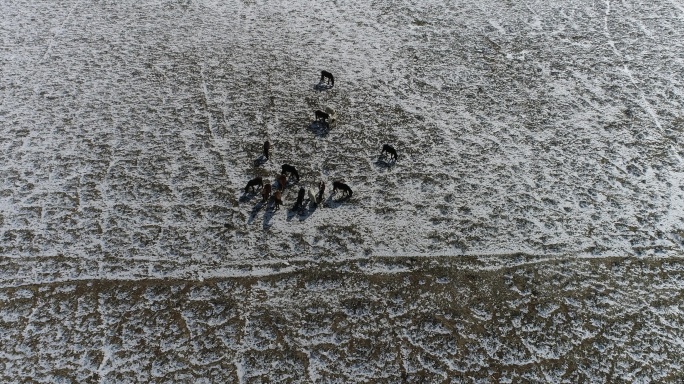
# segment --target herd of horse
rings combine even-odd
[[[264,184],[264,180],[261,176],[250,179],[244,189],[245,194],[249,193],[250,189],[255,194],[258,187],[261,191],[262,203],[268,201],[272,195],[274,204],[274,211],[278,210],[282,204],[282,196],[288,181],[288,176],[295,178],[297,183],[300,181],[299,173],[295,167],[289,164],[282,164],[281,169],[281,173],[277,177],[277,187],[275,191],[270,183]],[[322,203],[326,186],[324,182],[320,180],[317,194],[311,189],[308,190],[308,198],[310,202],[317,205]],[[351,197],[353,194],[352,188],[341,180],[334,180],[332,194],[341,191],[342,196]],[[321,71],[321,75],[318,86],[328,85],[330,87],[334,86],[334,77],[329,71]],[[389,155],[392,160],[396,162],[397,156],[397,152],[395,148],[388,144],[384,144],[380,156]],[[329,113],[317,109],[314,113],[315,121],[326,124],[331,117]],[[293,209],[302,208],[307,191],[304,187],[300,187],[297,198]],[[270,157],[270,151],[271,145],[269,141],[265,141],[263,145],[263,158],[267,161]]]

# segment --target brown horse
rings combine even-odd
[[[256,177],[248,182],[245,188],[245,194],[248,193],[248,192],[251,187],[252,192],[255,192],[255,187],[263,187],[263,184],[262,177]]]
[[[352,196],[353,192],[350,187],[346,184],[339,180],[333,182],[333,193],[335,193],[338,189],[342,191],[343,195],[347,195],[350,197]]]
[[[278,190],[283,191],[284,191],[285,188],[287,183],[287,178],[284,174],[280,174],[282,175],[278,176]]]
[[[281,190],[280,192],[279,190],[275,192],[273,196],[274,198],[274,202],[275,206],[274,211],[277,211],[282,203],[281,194]]]
[[[262,197],[262,202],[266,202],[270,196],[272,191],[272,187],[270,183],[266,183],[263,188],[262,193],[261,191]]]

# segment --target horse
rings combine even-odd
[[[270,195],[272,191],[272,187],[270,183],[266,183],[263,188],[262,192],[261,193],[263,199],[262,202],[266,202],[270,196]]]
[[[314,193],[313,189],[309,188],[307,194],[308,192],[308,197],[311,204],[317,204],[316,198]]]
[[[269,141],[265,141],[263,145],[263,156],[264,156],[266,160],[269,160],[270,143]]]
[[[275,192],[273,196],[274,198],[274,202],[275,206],[274,211],[277,211],[282,203],[281,194],[281,190],[280,192],[279,190]]]
[[[284,191],[285,188],[287,183],[287,178],[284,174],[280,174],[282,175],[278,176],[278,190],[283,191]]]
[[[334,86],[334,77],[330,72],[323,70],[321,72],[321,76],[319,82],[319,84],[326,80],[326,83],[332,85],[330,86]]]
[[[392,159],[396,161],[397,157],[397,153],[395,149],[395,148],[388,144],[384,144],[382,148],[382,149],[381,155],[385,155],[383,154],[388,153]]]
[[[298,196],[294,206],[293,209],[295,209],[302,206],[303,202],[306,192],[304,187],[300,187],[299,191],[298,192]]]
[[[329,115],[329,114],[320,110],[317,110],[314,112],[315,116],[315,121],[326,123],[330,116]]]
[[[325,184],[322,180],[319,184],[319,191],[316,200],[315,200],[317,204],[321,203],[323,201],[323,197],[325,189]]]
[[[299,175],[299,174],[295,167],[288,164],[283,164],[281,168],[281,173],[284,174],[290,173],[294,175],[297,179],[298,182],[300,178]]]
[[[324,112],[328,114],[329,118],[329,121],[332,123],[336,122],[337,118],[337,114],[335,110],[334,109],[330,107],[326,107]]]
[[[246,195],[251,187],[253,193],[254,191],[255,193],[255,187],[263,187],[263,182],[262,177],[256,177],[248,182],[245,188],[245,193]]]
[[[342,190],[343,195],[347,195],[350,197],[352,196],[353,192],[350,187],[346,184],[339,180],[333,182],[333,193],[335,193],[338,189]]]

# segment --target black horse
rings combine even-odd
[[[306,192],[305,188],[304,187],[300,187],[298,194],[298,196],[293,208],[294,209],[300,208],[302,206]]]
[[[353,192],[349,186],[341,181],[338,180],[333,182],[333,193],[335,193],[338,189],[342,191],[343,195],[347,195],[350,197],[352,196]]]
[[[256,177],[248,182],[245,188],[245,194],[249,192],[250,187],[253,193],[254,191],[257,186],[261,188],[263,187],[263,182],[262,177]]]
[[[323,201],[323,197],[325,190],[325,184],[322,180],[319,184],[319,190],[316,199],[316,203],[319,204]]]
[[[270,146],[271,146],[269,141],[265,141],[263,145],[263,155],[267,161],[268,159],[269,161],[269,156]]]
[[[326,81],[326,83],[332,85],[330,86],[334,86],[334,77],[330,72],[323,70],[321,72],[321,76],[319,82],[319,84],[324,82],[325,79]]]
[[[397,157],[397,152],[395,148],[388,144],[384,144],[382,150],[381,155],[383,155],[386,153],[388,153],[392,159],[396,161]]]
[[[299,174],[295,167],[288,164],[283,164],[281,168],[281,173],[284,174],[290,173],[294,175],[296,178],[298,182],[300,178],[299,175]]]
[[[327,121],[329,118],[329,114],[320,110],[317,110],[314,112],[315,116],[315,120],[320,122],[327,123]]]

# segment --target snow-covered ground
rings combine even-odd
[[[628,1],[333,1],[59,1],[18,0],[0,2],[0,288],[3,379],[36,374],[40,382],[58,374],[79,381],[102,377],[128,382],[127,372],[142,381],[184,380],[173,371],[205,379],[214,363],[229,370],[219,374],[272,382],[289,369],[311,380],[381,378],[397,382],[419,364],[425,379],[464,372],[481,378],[508,370],[496,379],[555,381],[554,377],[659,381],[680,370],[684,342],[676,324],[682,324],[680,260],[684,247],[684,4],[681,0]],[[281,211],[242,191],[247,181],[259,175],[273,183],[283,162],[297,166],[302,179],[285,190]],[[340,326],[304,335],[310,311],[364,322],[362,328]],[[320,180],[327,183],[324,205],[291,211],[299,187],[316,188]],[[652,286],[633,269],[614,276],[613,259],[625,265],[646,265],[668,289]],[[490,283],[504,284],[516,270],[529,276],[532,296],[513,290],[513,282],[494,295]],[[231,302],[239,320],[231,337],[219,326],[225,320],[212,306]],[[327,131],[312,125],[315,109],[335,108],[339,119]],[[388,292],[411,304],[399,322],[391,321]],[[564,265],[580,269],[577,285],[560,285],[553,276]],[[339,283],[312,293],[308,284],[322,270]],[[344,179],[355,192],[349,200],[330,193],[335,179]],[[322,68],[336,74],[335,88],[314,89]],[[590,301],[608,285],[616,292],[609,309]],[[375,304],[363,314],[349,314],[343,299]],[[390,143],[400,152],[396,164],[379,155],[383,143]],[[289,325],[283,330],[258,328],[275,314]],[[545,298],[523,317],[520,303],[530,297]],[[445,270],[418,298],[417,293],[440,264]],[[501,327],[519,330],[516,350],[502,349],[512,336]],[[272,344],[288,345],[287,353],[263,359]],[[382,361],[364,348],[385,348],[397,344]],[[437,335],[443,332],[458,340],[453,354]],[[264,140],[273,144],[271,160],[259,162]],[[129,327],[140,327],[139,345],[128,345]],[[487,353],[472,352],[462,339],[475,340]],[[179,342],[152,334],[177,329]],[[579,328],[555,320],[559,312],[579,323]],[[262,330],[276,339],[250,344]],[[160,306],[154,296],[140,296],[149,289],[168,299]],[[171,350],[177,360],[156,361]],[[621,332],[627,318],[637,327]],[[64,348],[79,357],[61,359]],[[413,300],[428,300],[426,307],[413,306]],[[410,269],[389,267],[411,261]],[[255,367],[254,358],[271,365]],[[379,344],[363,347],[376,336]],[[386,292],[375,283],[395,287]],[[462,325],[460,314],[473,318]],[[85,340],[72,345],[74,334]]]
[[[622,258],[558,260],[539,263],[522,258],[519,265],[491,267],[496,260],[437,258],[394,261],[382,258],[365,261],[311,264],[306,271],[258,277],[208,280],[79,281],[0,289],[2,347],[0,351],[0,381],[5,382],[83,383],[150,383],[297,383],[460,383],[530,383],[681,382],[684,369],[684,265],[678,260],[645,260]]]

